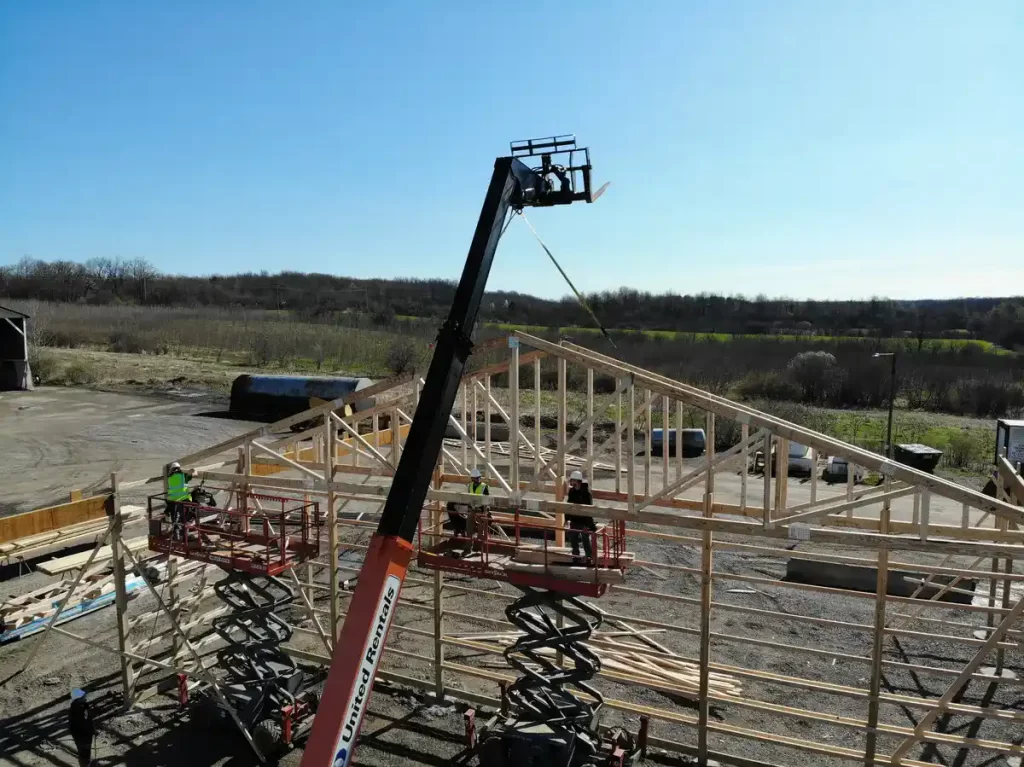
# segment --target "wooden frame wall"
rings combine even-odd
[[[1024,712],[955,702],[964,685],[975,681],[1016,687],[1023,682],[1000,672],[1017,661],[1018,620],[1024,607],[1010,587],[1024,579],[1013,570],[1022,541],[1024,483],[1003,465],[999,498],[992,498],[780,419],[570,343],[557,344],[522,333],[508,338],[510,359],[466,376],[449,426],[459,438],[443,448],[425,511],[427,534],[438,531],[445,501],[470,501],[464,485],[473,466],[488,475],[495,514],[518,505],[559,522],[576,508],[564,502],[564,477],[576,467],[593,477],[595,505],[585,511],[599,520],[626,520],[629,538],[693,551],[696,566],[638,559],[635,566],[668,577],[691,575],[700,583],[698,596],[631,587],[629,578],[612,592],[688,611],[689,621],[655,620],[608,609],[608,621],[641,664],[653,664],[661,672],[605,668],[599,682],[669,693],[697,701],[697,711],[665,702],[637,703],[608,696],[609,710],[652,718],[655,727],[693,729],[692,735],[651,741],[708,760],[724,749],[738,754],[750,739],[844,763],[917,765],[921,743],[1020,756],[1024,751],[1017,743],[936,731],[933,723],[946,713],[1024,722]],[[326,555],[292,575],[322,652],[287,648],[300,658],[326,662],[351,593],[340,589],[344,569],[359,570],[352,553],[365,549],[349,533],[373,531],[375,511],[349,514],[349,503],[382,505],[418,398],[420,377],[412,376],[379,384],[358,394],[379,399],[374,410],[342,417],[344,398],[178,459],[187,467],[197,467],[200,478],[227,491],[244,488],[321,500],[327,524]],[[403,614],[430,619],[429,628],[396,624],[388,655],[423,669],[422,674],[386,670],[381,676],[429,690],[438,696],[490,703],[509,674],[445,655],[463,650],[500,658],[507,592],[464,585],[440,573],[412,571],[409,584],[432,590],[430,600],[402,598]],[[718,566],[718,552],[871,567],[878,572],[874,594],[783,581]],[[883,478],[878,487],[820,487],[815,474],[807,500],[795,498],[785,461],[789,441],[806,445],[818,456],[836,455]],[[851,606],[871,604],[870,619],[838,620],[744,605],[719,584],[822,593]],[[729,644],[864,668],[865,685],[848,685],[762,667],[722,663],[715,650]],[[807,627],[838,626],[865,636],[863,652],[815,646],[811,640],[781,640],[715,629],[717,615],[749,616]],[[985,604],[961,605],[889,594],[890,574],[909,568],[923,575],[918,591],[945,576],[938,597],[972,577],[990,585]],[[682,429],[686,413],[700,412],[710,448],[698,461],[670,455],[651,456],[651,430],[657,425]],[[744,681],[858,701],[862,715],[791,705],[735,691]],[[958,669],[939,663],[905,663],[886,657],[887,643],[928,636],[969,657]],[[166,630],[177,641],[169,658],[150,660],[127,642],[114,651],[137,664],[180,669],[196,657],[189,633],[204,616]],[[882,688],[889,669],[910,670],[945,686],[940,696],[893,693]],[[494,615],[469,615],[449,606],[444,597],[461,593],[494,600]],[[779,472],[749,478],[745,467],[755,451],[776,449]],[[692,656],[674,652],[645,634],[646,629],[697,640]],[[180,574],[168,569],[166,613],[175,617],[185,606],[176,595]],[[796,720],[837,729],[844,738],[814,738],[793,727]],[[759,729],[730,720],[731,711],[772,717],[773,726]],[[555,402],[555,430],[542,429],[541,398]],[[555,392],[541,391],[541,370],[555,367],[558,383]],[[912,726],[892,718],[896,707],[923,713]],[[492,440],[492,417],[511,426],[507,440]],[[119,609],[119,634],[147,615],[126,619]],[[283,428],[313,420],[313,428],[281,435]],[[727,428],[737,435],[735,445],[715,441]],[[595,394],[595,383],[612,380],[612,393]],[[739,486],[739,499],[726,500],[726,482]],[[508,373],[508,388],[495,387],[494,377]],[[135,667],[125,670],[125,687],[130,688]],[[482,625],[499,639],[481,638]],[[412,636],[418,653],[401,640]],[[978,671],[986,663],[997,673]]]

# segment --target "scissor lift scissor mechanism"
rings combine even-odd
[[[206,503],[168,503],[163,495],[152,496],[148,503],[150,549],[171,555],[216,565],[228,574],[214,584],[214,592],[225,606],[210,624],[224,644],[216,653],[220,689],[265,759],[271,760],[310,728],[320,698],[308,686],[306,675],[280,647],[290,641],[294,630],[278,613],[294,601],[295,592],[280,576],[289,569],[319,555],[321,522],[318,503],[238,491],[236,508],[218,509],[208,493]],[[221,702],[206,689],[189,699],[189,681],[183,674],[179,678],[180,703],[189,705],[196,720],[208,725],[230,722],[230,717]]]

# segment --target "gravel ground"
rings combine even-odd
[[[64,718],[69,691],[76,686],[88,687],[100,712],[99,764],[107,765],[250,765],[254,759],[237,734],[200,730],[169,696],[151,698],[128,714],[117,711],[118,669],[115,656],[55,634],[27,672],[15,675],[38,638],[0,648],[0,765],[74,765]],[[6,503],[36,505],[31,499],[68,490],[109,473],[112,465],[140,477],[174,456],[244,431],[250,424],[197,416],[205,409],[216,409],[216,401],[60,390],[43,390],[22,397],[18,406],[0,397],[0,483]],[[783,616],[713,610],[712,631],[731,636],[713,639],[711,653],[717,663],[861,688],[868,687],[869,665],[843,657],[870,655],[871,634],[843,624],[816,625],[785,618],[785,614],[814,616],[848,624],[872,624],[875,602],[870,598],[805,591],[782,585],[751,584],[719,578],[714,585],[714,602],[773,611]],[[357,761],[365,765],[450,764],[463,752],[461,707],[431,711],[429,702],[399,690],[375,695]],[[861,698],[804,690],[763,680],[743,679],[744,698],[805,710],[805,715],[783,716],[732,703],[712,705],[712,722],[856,749],[862,749],[866,735],[856,727],[820,721],[821,714],[864,720],[868,704]],[[643,619],[671,623],[689,631],[658,634],[656,640],[686,657],[697,657],[698,608],[691,603],[664,601],[614,590],[600,600],[602,608]],[[921,634],[885,640],[886,659],[958,670],[976,650],[935,637],[941,632],[968,638],[970,630],[906,623]],[[765,765],[839,765],[851,762],[824,755],[811,755],[766,742],[711,733],[710,747]],[[686,572],[633,568],[625,586],[693,599],[699,596],[699,580]],[[1017,721],[940,716],[933,730],[1017,743],[1023,738]],[[782,579],[786,560],[719,549],[714,557],[716,572]],[[938,699],[951,679],[888,666],[882,690]],[[916,747],[908,756],[930,763],[967,766],[1004,763],[997,753],[980,748],[958,751],[947,745]],[[699,566],[700,548],[635,538],[629,542],[638,559],[688,567]],[[692,702],[633,686],[601,682],[608,697],[696,716]],[[1024,703],[1018,686],[989,687],[972,683],[958,702],[1020,710]],[[115,648],[114,611],[104,610],[66,625],[69,630]],[[464,614],[501,618],[504,602],[478,595],[449,592],[444,607]],[[446,659],[492,671],[508,670],[502,658],[447,646]],[[882,705],[881,721],[911,728],[924,714],[923,709]],[[429,679],[430,669],[418,660],[390,654],[383,667],[402,674]],[[396,630],[391,645],[406,652],[433,653],[430,639]],[[657,737],[695,745],[694,729],[658,721],[651,731]],[[50,580],[35,572],[19,579],[0,582],[0,597],[26,591]],[[406,607],[398,611],[397,625],[432,631],[432,615]],[[495,696],[493,682],[446,676],[447,684]],[[492,624],[446,618],[448,633],[495,630]],[[822,656],[756,646],[752,641],[770,641],[819,649]],[[717,497],[736,502],[739,477],[719,480]],[[453,577],[445,581],[511,593],[508,586]],[[980,614],[955,609],[942,614],[947,620],[978,623]],[[403,596],[430,602],[431,589],[412,583]],[[608,710],[604,722],[636,728],[636,720]],[[309,650],[321,649],[317,637],[301,633],[292,643]],[[154,608],[153,598],[146,594],[133,603],[132,615]],[[789,502],[798,503],[808,486],[792,480]],[[883,733],[878,749],[891,752],[900,739]],[[1023,674],[1018,651],[1009,651],[1007,664]],[[297,766],[300,752],[292,752],[281,763]],[[345,534],[346,540],[366,539],[365,531]],[[914,561],[934,562],[936,558],[920,554]],[[760,486],[756,480],[749,483],[751,494]],[[659,481],[657,460],[651,474]]]

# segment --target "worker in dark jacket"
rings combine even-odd
[[[95,731],[92,715],[85,691],[76,688],[71,694],[71,703],[69,709],[69,729],[75,743],[81,767],[87,767],[92,764],[92,750]]]
[[[579,558],[581,542],[588,565],[592,563],[593,553],[590,533],[597,529],[593,517],[573,514],[566,515],[570,530],[569,537],[574,558]],[[576,470],[571,473],[569,481],[569,488],[566,500],[569,504],[594,505],[591,492],[580,471]]]

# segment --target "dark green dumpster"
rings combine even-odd
[[[921,444],[896,444],[894,448],[894,458],[899,462],[924,472],[933,473],[943,454],[940,450]]]

